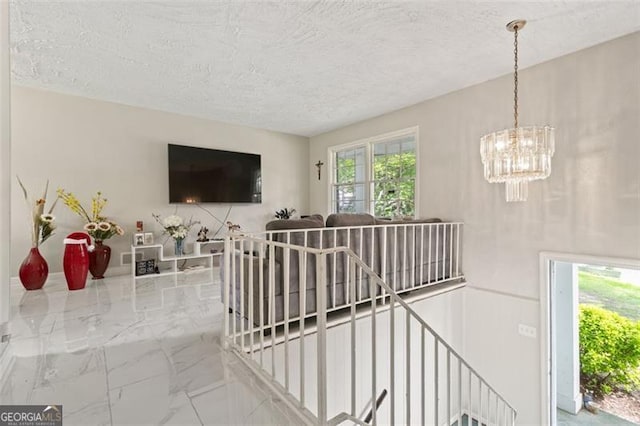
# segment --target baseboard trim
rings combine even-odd
[[[575,415],[579,412],[582,405],[582,395],[583,394],[579,393],[573,397],[572,397],[559,393],[557,395],[557,407],[571,414]]]

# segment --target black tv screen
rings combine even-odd
[[[261,203],[261,155],[168,144],[169,179],[169,203]]]

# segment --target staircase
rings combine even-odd
[[[227,238],[225,243],[223,300],[225,305],[223,347],[233,352],[298,414],[300,423],[314,425],[360,424],[496,425],[515,425],[516,410],[445,341],[386,283],[366,263],[347,247],[321,249],[299,246],[238,234]],[[328,314],[327,303],[331,296],[326,277],[338,254],[347,264],[346,304],[341,309]],[[279,249],[284,258],[284,320],[276,321],[276,304],[275,253]],[[289,264],[294,256],[300,260],[299,300],[290,300],[289,289],[293,281],[289,273]],[[315,269],[314,309],[308,309],[307,266],[310,261]],[[296,306],[298,314],[290,316],[291,306]],[[248,269],[242,262],[252,262]]]

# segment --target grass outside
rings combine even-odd
[[[631,319],[635,321],[640,321],[640,285],[636,285],[620,281],[614,278],[600,276],[580,271],[578,275],[580,298],[580,303],[584,303],[593,304],[618,313],[623,316]]]

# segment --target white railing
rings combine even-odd
[[[310,424],[364,424],[367,413],[371,414],[371,423],[452,425],[475,420],[481,424],[514,425],[516,412],[485,380],[406,303],[394,288],[404,292],[425,286],[413,276],[424,277],[422,267],[410,269],[392,267],[398,263],[398,244],[388,246],[395,254],[388,260],[389,252],[381,251],[380,262],[375,263],[376,253],[366,262],[348,247],[319,248],[277,241],[272,232],[269,239],[239,235],[228,237],[225,243],[223,300],[229,315],[225,315],[223,346],[233,351],[298,413],[301,421]],[[426,280],[427,285],[461,277],[459,249],[450,245],[450,262],[435,266],[449,271],[434,281]],[[308,244],[317,230],[285,231],[285,241],[292,241],[298,231]],[[440,233],[439,227],[452,226],[459,240],[460,224],[425,224],[417,227]],[[381,227],[370,227],[371,233],[380,232],[381,241],[398,238],[399,231],[376,231]],[[412,254],[399,254],[411,265],[416,252],[431,249],[422,241]],[[348,230],[359,233],[361,243],[366,227]],[[344,292],[341,299],[335,293],[341,283]],[[338,274],[335,270],[339,261],[344,266]],[[431,259],[432,253],[416,259]],[[380,276],[391,278],[391,286]],[[373,270],[380,267],[381,276]],[[408,237],[405,229],[402,240]]]
[[[320,249],[339,247],[348,247],[359,257],[398,294],[415,291],[426,287],[464,279],[460,246],[462,223],[417,223],[410,222],[402,224],[375,225],[266,231],[252,236],[285,244]],[[299,290],[300,278],[304,273],[309,282],[313,280],[315,266],[308,257],[300,258],[295,256],[286,263],[284,250],[276,248],[274,252],[275,264],[268,264],[269,255],[265,246],[251,248],[246,245],[235,249],[242,251],[259,251],[254,258],[245,257],[245,262],[254,264],[250,269],[246,263],[242,268],[247,275],[252,268],[257,277],[259,271],[274,267],[276,286],[276,324],[282,324],[284,319],[284,296],[290,292],[284,290],[286,276],[290,276],[293,287],[290,291],[294,293]],[[327,283],[330,293],[327,307],[330,312],[346,308],[347,259],[344,253],[334,251],[328,259],[327,271]],[[366,279],[358,277],[356,300],[368,300],[369,296]],[[295,303],[288,312],[293,318],[300,314]],[[307,298],[307,312],[314,311],[313,298]],[[310,294],[314,286],[306,287]],[[232,269],[240,266],[232,264]],[[254,312],[256,318],[260,312]]]

